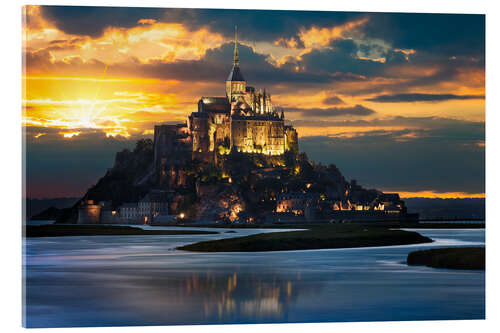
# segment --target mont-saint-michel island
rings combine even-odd
[[[83,224],[161,224],[193,222],[235,224],[377,221],[418,221],[418,214],[408,214],[404,203],[397,193],[384,193],[375,189],[365,189],[353,179],[348,182],[334,164],[325,166],[309,160],[305,152],[300,154],[297,130],[286,124],[286,111],[272,104],[271,92],[247,84],[240,66],[237,40],[235,35],[233,64],[225,83],[225,96],[202,96],[198,102],[197,111],[190,114],[185,123],[167,125],[159,124],[154,126],[154,140],[144,139],[138,142],[133,151],[125,150],[116,154],[115,164],[85,195],[64,222]]]
[[[260,10],[52,6],[24,6],[23,11],[23,212],[22,227],[23,326],[33,328],[64,327],[189,325],[485,319],[485,80],[484,63],[485,15]]]

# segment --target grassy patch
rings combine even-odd
[[[282,232],[260,234],[242,237],[200,242],[177,248],[181,250],[204,252],[242,252],[265,251],[301,250],[314,249],[343,248],[398,245],[432,242],[432,240],[417,233],[399,230],[391,230],[385,227],[370,227],[365,225],[348,224],[344,225],[327,225],[312,227],[311,229],[302,231]]]
[[[219,232],[213,231],[178,230],[144,230],[138,227],[126,226],[114,226],[92,225],[59,225],[56,224],[52,225],[28,226],[27,225],[23,234],[26,237],[46,237],[69,236],[86,236],[109,235],[185,235],[208,234],[216,234]]]
[[[458,269],[477,270],[485,270],[485,247],[461,247],[459,248],[443,248],[419,251],[411,252],[408,256],[407,261],[408,265],[424,265],[429,267],[438,268]]]

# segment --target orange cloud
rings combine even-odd
[[[155,123],[175,121],[183,122],[188,114],[196,109],[196,99],[191,96],[192,91],[180,82],[173,80],[157,80],[128,78],[37,76],[23,76],[23,82],[26,88],[23,94],[23,125],[59,129],[64,133],[81,131],[83,129],[101,130],[109,136],[122,136],[127,137],[131,135],[140,134],[152,129]],[[195,84],[189,85],[195,93],[201,88]],[[72,139],[73,135],[65,137]]]
[[[133,66],[150,63],[201,59],[208,49],[217,47],[228,41],[221,35],[213,32],[209,28],[189,29],[181,24],[162,23],[148,18],[139,19],[136,26],[128,29],[113,27],[108,27],[100,37],[94,38],[65,34],[41,16],[39,6],[24,6],[29,19],[23,26],[23,39],[25,49],[38,56],[37,71],[27,73],[23,80],[26,88],[23,96],[24,116],[23,121],[25,125],[62,128],[66,130],[84,128],[102,129],[113,135],[126,135],[148,132],[156,122],[183,121],[188,114],[196,109],[196,101],[200,96],[209,94],[224,95],[223,83],[194,82],[186,83],[173,80],[143,79],[136,77],[143,75]],[[390,66],[385,75],[390,77],[359,78],[361,80],[336,82],[334,86],[314,86],[301,90],[284,88],[278,85],[276,91],[272,91],[274,105],[297,108],[324,108],[328,106],[324,102],[327,97],[339,94],[346,106],[359,104],[378,111],[376,117],[387,118],[402,114],[408,117],[437,116],[484,121],[484,100],[454,101],[428,105],[424,108],[415,103],[405,103],[381,105],[365,101],[367,97],[374,96],[373,89],[382,89],[376,94],[395,91],[412,79],[424,78],[436,74],[440,69],[435,66],[405,66]],[[332,40],[351,38],[370,20],[366,17],[342,25],[323,28],[314,27],[301,29],[296,37],[267,44],[262,42],[255,44],[254,50],[261,52],[270,51],[269,61],[280,67],[284,59],[300,58],[301,54],[315,48],[329,47]],[[439,92],[461,94],[484,94],[484,72],[465,68],[459,70],[458,81],[439,83],[413,91],[424,93]],[[374,127],[357,127],[339,126],[323,127],[303,126],[298,129],[301,136],[316,135],[356,135],[361,132],[378,129],[397,130],[404,129],[399,126],[383,126]],[[113,74],[120,77],[106,77],[109,64],[115,64],[117,69]],[[286,113],[287,120],[301,120],[300,113]],[[415,53],[413,49],[396,49],[407,57]],[[414,134],[407,134],[399,140],[410,140]],[[54,63],[64,65],[56,71]],[[362,119],[373,119],[373,115]],[[124,70],[124,64],[130,65]]]
[[[324,47],[330,45],[331,41],[333,40],[347,37],[347,34],[353,30],[365,24],[370,20],[366,17],[359,20],[353,21],[348,22],[342,25],[325,28],[312,27],[308,29],[302,28],[298,35],[303,44],[307,49]]]
[[[59,134],[63,135],[64,138],[70,139],[81,134],[81,132],[60,132]]]
[[[347,138],[347,139],[365,135],[368,133],[375,131],[400,131],[408,128],[405,126],[392,126],[388,125],[384,126],[344,126],[340,123],[335,126],[327,126],[323,127],[313,126],[305,126],[297,125],[292,122],[299,133],[301,138],[312,136],[326,136],[338,138]]]
[[[450,199],[473,198],[486,198],[485,193],[476,193],[454,192],[446,192],[424,191],[411,192],[397,191],[386,191],[388,192],[398,192],[401,198],[435,198]]]
[[[136,23],[146,25],[150,25],[156,23],[157,21],[153,19],[141,19]]]
[[[348,22],[342,25],[321,28],[314,26],[300,29],[297,37],[283,38],[279,38],[271,44],[261,42],[257,44],[257,49],[263,52],[271,54],[269,61],[278,67],[288,62],[293,62],[301,59],[304,54],[308,53],[313,49],[329,47],[332,40],[350,38],[355,30],[368,22],[370,18],[366,17],[358,20]],[[384,62],[385,58],[375,58],[375,61]],[[374,60],[372,57],[370,60]]]
[[[110,27],[105,30],[102,36],[95,38],[69,35],[59,30],[50,23],[40,19],[39,23],[34,26],[25,26],[23,30],[25,48],[34,51],[47,50],[50,54],[52,64],[56,61],[62,61],[68,63],[78,62],[85,63],[92,60],[96,60],[106,64],[112,64],[135,60],[145,63],[153,61],[173,62],[179,60],[198,60],[204,55],[207,49],[218,47],[227,41],[221,34],[211,32],[206,28],[190,31],[181,24],[167,23],[162,23],[147,19],[139,20],[139,25],[128,29],[115,27]],[[39,17],[38,7],[29,8],[30,17]]]

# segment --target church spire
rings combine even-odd
[[[240,69],[240,60],[238,56],[238,31],[236,25],[234,28],[234,50],[233,67],[227,78],[226,82],[245,82],[245,79],[244,79]],[[233,87],[227,91],[227,95],[229,96],[233,96],[235,91]],[[240,88],[241,91],[242,89],[243,95],[245,92],[245,88]]]
[[[233,66],[239,66],[238,48],[237,45],[237,27],[235,24],[235,30],[234,47],[234,53]]]

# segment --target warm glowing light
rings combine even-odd
[[[28,87],[23,98],[23,125],[31,126],[57,128],[64,132],[73,132],[82,129],[90,129],[103,132],[109,137],[121,136],[126,137],[138,134],[147,135],[152,134],[154,123],[176,120],[184,120],[189,108],[188,104],[184,107],[179,107],[179,102],[183,105],[175,93],[165,93],[150,91],[148,87],[165,86],[174,86],[180,82],[169,80],[149,80],[125,78],[82,77],[30,76],[26,76],[22,78]]]
[[[33,136],[35,137],[33,138],[37,139],[42,136],[48,134],[46,133],[39,133]]]
[[[411,192],[399,191],[387,191],[390,192],[398,192],[401,198],[439,198],[446,199],[477,198],[485,198],[485,193],[476,193],[454,192],[446,192],[424,191]]]
[[[332,40],[338,39],[343,37],[350,31],[356,28],[365,24],[369,21],[368,17],[359,20],[353,21],[348,22],[342,25],[330,27],[320,28],[314,26],[308,29],[303,28],[300,32],[299,37],[303,43],[306,48],[317,48],[327,46],[331,43]]]
[[[184,213],[180,213],[179,216],[181,219],[184,219],[185,215]]]
[[[115,137],[119,135],[125,137],[130,137],[130,134],[124,129],[115,129],[113,130],[105,131],[106,135],[106,137]]]
[[[81,134],[81,132],[60,132],[59,134],[63,135],[64,138],[74,138],[72,137],[77,136]]]
[[[368,57],[358,56],[359,59],[364,60],[368,60],[376,62],[384,63],[386,62],[386,58],[385,57],[373,58]]]

